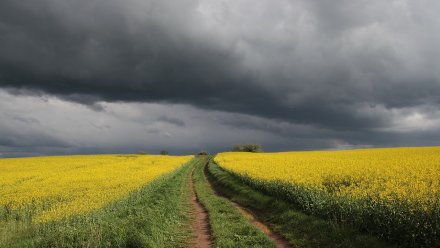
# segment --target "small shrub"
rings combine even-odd
[[[209,155],[210,154],[206,151],[201,151],[196,155],[201,156]]]
[[[242,144],[238,145],[235,145],[232,149],[232,151],[239,152],[262,152],[262,148],[260,144]]]

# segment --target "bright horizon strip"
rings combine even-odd
[[[31,206],[37,208],[31,221],[38,222],[44,222],[58,220],[75,215],[84,214],[101,208],[110,203],[126,196],[131,192],[138,189],[164,174],[170,173],[189,161],[193,156],[131,155],[78,155],[76,156],[60,156],[0,159],[0,207],[7,207],[15,211],[25,211]]]

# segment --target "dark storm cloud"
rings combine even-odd
[[[184,101],[195,98],[202,102],[206,99],[233,92],[228,85],[234,85],[241,81],[248,81],[238,70],[239,65],[233,55],[223,49],[210,45],[209,41],[197,40],[190,28],[185,26],[197,21],[190,15],[196,2],[186,1],[181,4],[165,4],[154,1],[131,1],[42,1],[38,3],[31,1],[1,1],[1,25],[1,83],[6,86],[23,87],[33,87],[64,96],[71,100],[88,103],[94,100],[93,96],[108,100],[155,101],[159,100]],[[136,15],[135,11],[143,12]]]
[[[97,102],[103,110],[97,111],[81,104],[60,99],[54,96],[17,96],[0,89],[0,157],[28,156],[54,154],[128,153],[142,152],[157,153],[164,148],[174,154],[192,154],[204,149],[214,153],[231,149],[232,145],[244,143],[261,143],[265,151],[325,149],[342,149],[374,146],[417,145],[437,145],[440,138],[440,111],[432,106],[394,111],[377,108],[375,116],[388,115],[393,121],[392,125],[385,128],[365,130],[337,130],[329,128],[319,128],[312,125],[302,124],[251,115],[201,109],[189,105],[175,104],[147,103]]]
[[[9,92],[23,93],[20,89],[38,90],[59,96],[70,101],[86,104],[98,111],[105,110],[96,102],[100,100],[111,101],[159,102],[190,104],[202,108],[242,113],[300,125],[310,125],[326,131],[325,137],[336,137],[355,142],[362,140],[379,143],[383,135],[377,130],[393,126],[394,118],[387,111],[424,106],[439,107],[440,103],[440,31],[440,19],[437,12],[439,5],[438,1],[357,1],[339,0],[330,2],[297,0],[291,1],[222,1],[218,2],[189,0],[181,1],[128,0],[60,1],[2,0],[0,4],[0,85],[14,90]],[[166,116],[159,120],[183,127],[186,122]],[[256,128],[276,133],[276,126],[258,123]],[[287,127],[284,132],[305,136]]]

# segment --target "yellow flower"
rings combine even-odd
[[[286,152],[278,153],[221,153],[215,157],[215,161],[222,167],[232,172],[269,183],[276,180],[287,184],[298,185],[311,189],[317,189],[327,192],[336,197],[341,196],[347,196],[354,199],[370,199],[376,202],[383,202],[392,205],[405,203],[414,208],[421,206],[423,211],[427,211],[439,204],[440,160],[440,147],[420,147],[416,148],[399,148],[365,149],[341,151]]]
[[[26,215],[31,215],[36,223],[62,219],[73,215],[86,213],[100,208],[107,204],[120,198],[150,182],[159,176],[174,170],[190,160],[192,156],[129,155],[128,155],[91,155],[87,156],[62,156],[4,159],[0,159],[0,206]]]

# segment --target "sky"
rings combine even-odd
[[[440,20],[440,0],[332,0],[259,0],[179,0],[1,0],[0,5],[0,157],[66,154],[157,152],[167,150],[172,154],[194,153],[204,149],[213,152],[229,150],[233,145],[243,143],[260,143],[266,151],[345,149],[369,147],[410,146],[440,146]]]

